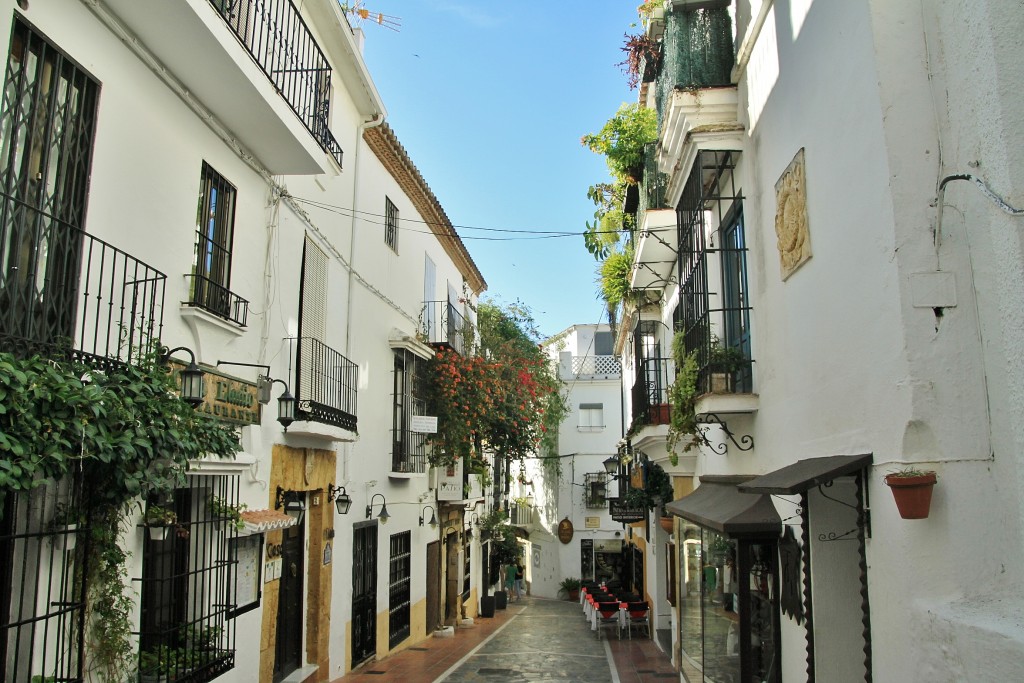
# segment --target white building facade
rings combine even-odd
[[[1023,63],[1013,47],[1024,17],[1011,3],[803,3],[742,0],[734,3],[666,2],[660,72],[641,92],[641,101],[659,111],[659,138],[641,188],[633,286],[651,291],[649,302],[628,316],[618,342],[626,377],[642,387],[630,394],[630,447],[656,462],[665,457],[657,405],[669,402],[658,373],[644,370],[663,363],[671,386],[684,358],[669,353],[676,333],[696,366],[697,397],[690,407],[703,438],[697,449],[679,455],[674,513],[673,658],[688,680],[840,681],[1011,680],[1024,648],[1016,598],[1022,563],[1020,490],[1022,441],[1015,417],[1024,394],[1018,364],[1022,274],[1020,207],[1024,207],[1020,92],[1012,86]],[[902,468],[938,473],[928,517],[902,519],[884,476]]]
[[[386,112],[358,50],[358,38],[337,2],[184,2],[65,1],[53,3],[0,2],[12,38],[5,44],[5,101],[1,109],[6,174],[2,290],[42,308],[4,318],[3,350],[72,341],[74,353],[107,362],[129,362],[162,344],[176,370],[196,363],[205,385],[197,408],[239,428],[242,451],[234,460],[194,462],[185,486],[166,499],[142,501],[136,522],[122,539],[132,589],[132,658],[148,653],[163,660],[162,680],[334,680],[363,662],[420,641],[440,626],[474,616],[482,577],[480,541],[464,533],[469,508],[485,499],[477,481],[461,472],[434,472],[428,467],[423,393],[423,371],[438,346],[464,352],[464,331],[475,324],[472,307],[486,284],[433,193],[384,119]],[[30,571],[14,538],[42,527],[54,503],[41,501],[37,517],[5,514],[3,565],[9,568],[0,628],[7,681],[54,675],[64,680],[90,680],[91,653],[73,638],[49,651],[24,645],[36,630],[74,634],[84,627],[81,611],[24,615],[34,600],[11,590],[12,576]],[[175,511],[179,533],[160,540],[143,528],[142,510],[158,507]],[[238,527],[221,525],[214,499],[242,514]],[[64,554],[50,571],[73,569],[80,556]],[[39,328],[37,311],[49,309],[59,326]],[[45,282],[31,299],[24,294],[29,281]]]

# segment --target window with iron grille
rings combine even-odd
[[[84,627],[87,560],[84,541],[78,544],[76,539],[87,537],[80,501],[80,472],[57,483],[49,482],[25,492],[0,491],[0,681],[28,681],[38,676],[48,680],[79,681],[82,675],[80,645]]]
[[[238,320],[238,302],[230,290],[230,281],[236,196],[236,188],[204,161],[202,167],[197,219],[195,257],[193,268],[191,303],[218,316],[244,324],[244,320]]]
[[[602,508],[606,505],[607,473],[588,473],[584,475],[585,497],[585,504],[587,508]]]
[[[676,329],[683,331],[686,351],[696,353],[698,364],[698,393],[709,391],[717,347],[739,350],[745,360],[740,370],[732,372],[732,391],[750,391],[750,312],[745,261],[746,247],[743,225],[742,198],[735,173],[739,152],[724,150],[703,150],[698,153],[677,207],[678,269],[680,276],[679,304],[673,316]]]
[[[390,540],[389,601],[389,648],[392,648],[410,636],[411,569],[411,532],[405,532],[391,535]]]
[[[392,201],[386,197],[385,200],[386,204],[385,209],[385,242],[391,249],[397,253],[398,229],[399,213],[398,209]]]
[[[411,432],[412,416],[426,414],[426,400],[424,394],[426,386],[426,361],[406,350],[401,349],[394,352],[393,403],[393,438],[392,471],[397,472],[422,473],[426,471],[427,463],[426,434]]]
[[[80,262],[82,258],[86,203],[99,85],[58,49],[20,19],[14,19],[0,117],[0,310],[0,336],[43,343],[60,343],[74,336]]]
[[[146,513],[147,523],[143,552],[142,576],[138,578],[141,600],[139,642],[140,671],[163,673],[167,682],[185,681],[199,683],[212,680],[234,667],[235,649],[234,621],[230,617],[235,610],[236,545],[231,542],[236,536],[236,528],[221,514],[215,513],[212,504],[216,498],[221,505],[238,506],[238,478],[225,476],[189,476],[189,487],[176,489],[170,496],[148,501]]]

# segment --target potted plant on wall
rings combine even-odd
[[[241,517],[241,512],[247,509],[247,505],[243,503],[236,506],[231,504],[224,499],[217,496],[212,496],[209,500],[208,504],[211,515],[215,521],[215,526],[219,529],[222,522],[226,521],[235,528],[239,532],[244,530],[245,526],[244,522]]]
[[[748,361],[738,347],[724,346],[721,341],[716,335],[711,335],[708,367],[711,373],[710,387],[711,393],[724,393],[733,391],[733,380],[736,372],[740,370]]]
[[[910,468],[888,473],[883,480],[891,488],[899,513],[903,519],[922,519],[927,518],[929,514],[932,491],[937,479],[935,471]]]
[[[166,538],[167,530],[176,524],[177,518],[174,511],[155,504],[149,504],[144,514],[143,522],[149,531],[151,540],[162,541]]]

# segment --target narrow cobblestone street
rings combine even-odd
[[[380,661],[369,664],[346,677],[344,681],[400,681],[404,683],[475,683],[484,682],[523,683],[533,681],[576,683],[649,683],[679,679],[666,656],[649,638],[640,637],[630,640],[604,637],[599,642],[584,619],[578,603],[573,602],[528,598],[497,613],[494,619],[478,619],[472,628],[459,629],[453,638],[432,638],[417,646]]]

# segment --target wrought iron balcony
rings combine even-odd
[[[472,339],[471,323],[461,314],[453,303],[446,301],[425,301],[421,318],[421,335],[428,343],[448,346],[461,355],[465,355],[468,349],[468,341]]]
[[[200,308],[243,327],[247,326],[247,318],[249,302],[209,278],[194,274],[186,276],[192,281],[189,290],[190,296],[185,305]]]
[[[315,39],[291,0],[210,0],[211,4],[218,12],[295,113],[324,150],[332,155],[341,166],[343,151],[328,128],[331,85],[331,67]]]
[[[356,406],[358,375],[358,366],[341,354],[317,339],[309,337],[297,338],[295,395],[297,400],[297,419],[316,421],[355,431],[357,425]]]
[[[674,374],[670,374],[671,360],[667,358],[649,358],[641,361],[637,369],[637,374],[632,389],[632,417],[634,425],[651,425],[668,424],[669,414],[668,388],[674,378]]]
[[[161,332],[166,275],[110,244],[46,213],[36,210],[5,194],[0,195],[0,348],[20,355],[38,353],[69,355],[92,362],[137,362],[141,357],[154,350]]]
[[[658,170],[657,153],[657,143],[648,143],[644,149],[644,170],[639,189],[639,200],[637,212],[637,227],[645,228],[645,217],[648,210],[654,210],[670,208],[667,204],[667,176]]]
[[[665,104],[675,89],[697,89],[730,85],[734,58],[731,16],[727,7],[713,7],[704,9],[677,9],[667,13],[660,70],[656,82],[656,104],[660,126]]]
[[[428,434],[414,432],[407,427],[396,433],[393,441],[392,460],[392,472],[401,473],[426,473],[428,466],[427,458],[429,447],[427,443]]]

